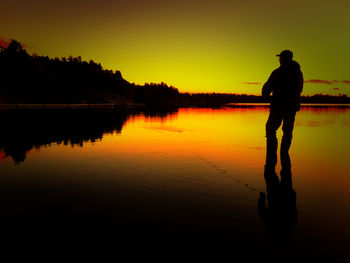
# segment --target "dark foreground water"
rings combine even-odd
[[[274,258],[286,261],[299,261],[329,258],[335,262],[346,261],[350,242],[350,108],[304,107],[297,115],[293,143],[290,153],[292,161],[292,183],[286,191],[291,194],[288,198],[269,192],[266,199],[266,183],[264,179],[265,144],[264,127],[268,114],[268,107],[241,107],[216,109],[190,108],[171,111],[113,110],[91,109],[1,110],[0,150],[0,232],[3,237],[12,237],[12,242],[24,241],[29,244],[39,237],[42,241],[85,242],[91,245],[106,242],[117,250],[147,251],[148,255],[157,255],[161,252],[177,255],[185,251],[198,256],[213,255],[252,258]],[[280,172],[280,164],[275,171]]]

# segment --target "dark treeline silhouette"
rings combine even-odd
[[[129,97],[133,99],[133,102],[140,103],[145,103],[148,105],[155,105],[165,107],[175,107],[181,104],[180,95],[177,89],[172,86],[168,86],[166,83],[162,82],[160,84],[152,83],[145,83],[143,86],[139,85],[132,84],[131,89]]]
[[[204,105],[202,106],[221,105],[231,103],[262,103],[267,102],[269,101],[265,99],[260,96],[241,94],[216,93],[196,93],[192,94],[188,93],[182,93],[181,95],[183,104],[198,106]]]
[[[304,103],[318,103],[323,104],[321,103],[340,104],[350,104],[350,97],[346,96],[345,94],[341,94],[337,96],[326,95],[322,94],[316,94],[312,96],[301,96],[301,102]]]
[[[31,104],[74,103],[112,103],[125,105],[135,103],[140,103],[155,106],[171,107],[188,106],[206,106],[221,105],[229,103],[269,103],[270,99],[255,95],[220,93],[179,93],[178,89],[163,82],[159,83],[146,83],[142,85],[131,83],[123,78],[121,72],[103,69],[100,63],[82,61],[81,57],[51,58],[45,56],[29,55],[19,42],[12,39],[8,46],[0,48],[0,104],[16,104],[27,103]],[[318,94],[311,96],[301,97],[301,103],[331,103],[350,104],[350,98],[345,95],[334,96]]]
[[[102,139],[104,134],[116,132],[121,133],[123,126],[129,118],[138,114],[142,114],[149,117],[155,117],[166,118],[168,115],[176,112],[163,111],[161,112],[150,109],[136,110],[128,110],[122,109],[7,109],[0,110],[0,117],[2,125],[0,131],[0,151],[5,152],[5,155],[11,157],[17,165],[25,160],[27,152],[34,148],[39,149],[43,146],[48,146],[53,143],[82,147],[84,143],[98,141]]]
[[[153,83],[147,83],[143,86],[130,83],[124,79],[119,71],[115,71],[103,69],[101,65],[91,60],[88,62],[82,61],[81,57],[55,58],[53,59],[46,56],[29,55],[17,40],[11,40],[7,48],[1,48],[0,53],[0,76],[1,80],[0,93],[0,103],[38,103],[42,104],[55,103],[108,103],[125,104],[134,102],[151,104],[160,103],[167,103],[170,99],[175,99],[179,93],[177,89],[164,83],[157,84]]]
[[[189,105],[198,105],[196,106],[205,105],[221,105],[231,103],[270,103],[271,98],[265,98],[261,96],[242,94],[216,93],[196,93],[192,94],[186,93],[181,93],[181,98],[182,104]],[[345,95],[334,96],[328,95],[318,94],[310,96],[301,96],[301,103],[320,104],[350,104],[350,98]]]

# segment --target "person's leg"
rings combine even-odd
[[[293,135],[293,131],[295,119],[295,112],[290,112],[292,113],[288,113],[284,114],[283,119],[283,127],[282,125],[283,134],[280,151],[281,161],[282,167],[285,168],[290,169],[291,165],[291,163],[289,155],[289,151],[291,144]]]
[[[274,169],[277,163],[277,151],[278,143],[277,139],[276,134],[277,129],[279,128],[282,122],[282,117],[279,113],[275,112],[270,112],[270,114],[266,124],[266,139],[267,137],[266,144],[266,167]]]

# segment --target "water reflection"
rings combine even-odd
[[[53,143],[82,147],[87,142],[94,142],[102,139],[104,134],[116,133],[120,133],[128,119],[140,114],[148,118],[155,118],[166,119],[171,115],[176,113],[177,109],[156,110],[152,109],[141,109],[137,110],[123,109],[26,109],[9,109],[5,110],[0,110],[0,117],[2,125],[0,132],[0,160],[10,156],[14,160],[15,164],[19,164],[25,160],[27,152],[34,148],[39,149],[43,146],[49,146]]]
[[[296,193],[294,189],[293,190],[291,167],[283,168],[280,173],[280,180],[274,169],[266,165],[264,171],[264,176],[266,183],[266,193],[260,192],[260,195],[258,199],[258,212],[261,219],[271,233],[274,240],[277,244],[283,244],[283,241],[286,241],[292,232],[297,223]],[[290,162],[289,154],[281,155],[281,162]],[[287,160],[283,159],[287,158]]]
[[[283,248],[300,254],[304,251],[331,253],[346,255],[350,243],[349,212],[349,154],[350,110],[339,111],[335,109],[304,109],[298,114],[295,140],[290,150],[293,167],[293,178],[290,170],[285,170],[279,175],[280,163],[276,168],[277,174],[273,171],[265,171],[265,182],[262,175],[262,164],[265,159],[264,127],[268,108],[235,108],[219,109],[185,108],[166,113],[141,110],[93,111],[87,110],[48,110],[44,113],[37,111],[0,111],[0,116],[3,124],[0,133],[0,159],[9,154],[19,161],[27,157],[24,164],[14,166],[10,157],[0,164],[0,231],[17,232],[33,230],[50,233],[55,229],[63,229],[62,233],[89,229],[98,232],[105,226],[106,233],[114,232],[121,241],[123,236],[137,241],[141,235],[147,243],[158,232],[159,240],[174,239],[188,240],[191,248],[197,242],[230,246],[226,251],[246,249],[247,255],[264,250],[274,253],[278,244],[284,244]],[[36,154],[28,149],[50,145]],[[268,239],[271,234],[276,242],[272,246]],[[296,195],[293,184],[298,193],[298,203],[296,208]],[[258,210],[257,201],[260,191],[264,191],[259,200]],[[85,143],[103,138],[99,143]],[[319,126],[309,125],[318,120]],[[72,149],[64,144],[79,146]]]

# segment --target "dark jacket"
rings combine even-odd
[[[303,89],[303,75],[300,69],[300,65],[294,60],[289,63],[281,66],[272,72],[268,80],[264,85],[262,89],[262,97],[268,97],[272,91],[271,111],[288,112],[300,111],[300,95]]]

